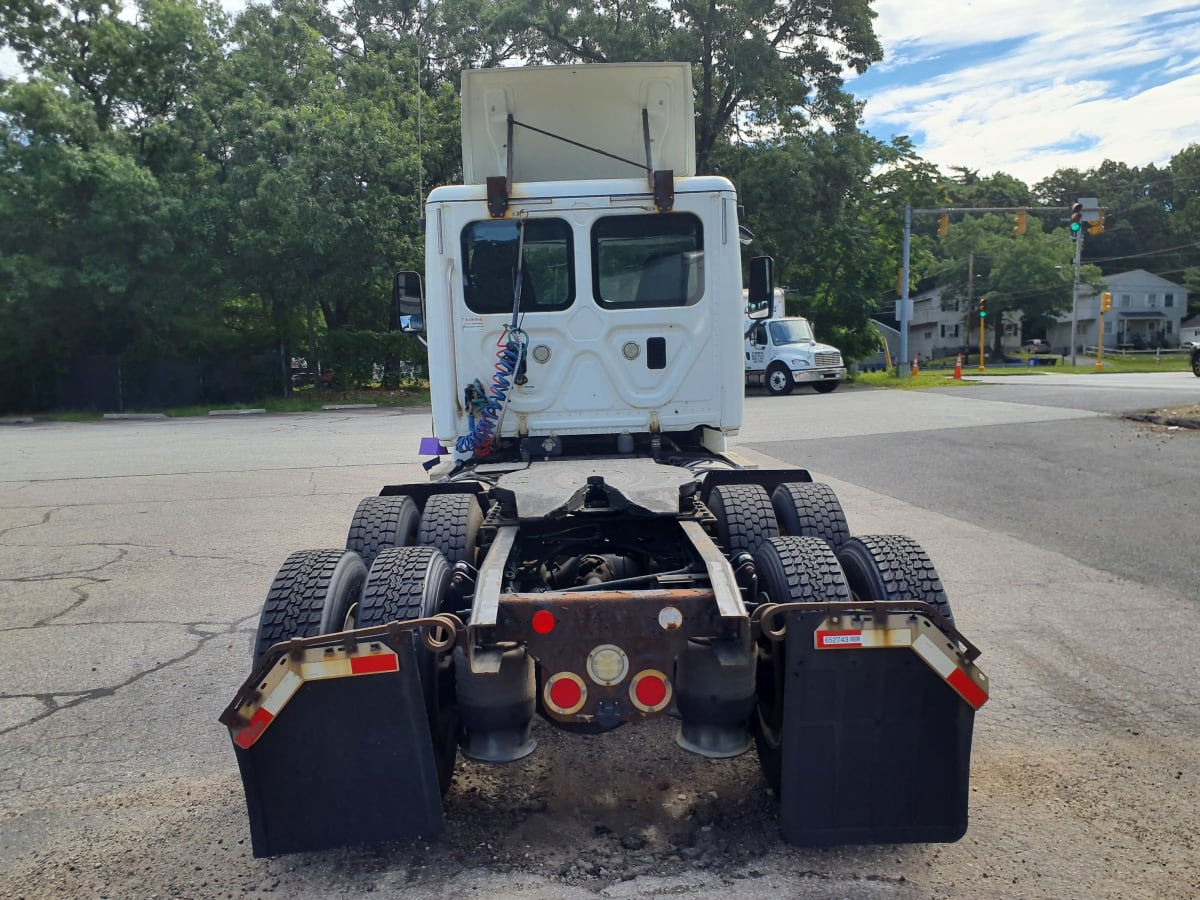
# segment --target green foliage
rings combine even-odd
[[[423,268],[423,244],[417,228],[424,193],[459,178],[458,69],[514,62],[685,60],[693,65],[699,170],[720,172],[735,181],[756,237],[752,254],[771,253],[790,302],[850,358],[876,349],[868,315],[890,307],[900,263],[904,207],[1031,205],[1030,233],[1018,240],[1007,218],[958,221],[945,241],[935,238],[932,218],[914,222],[911,256],[914,278],[934,278],[954,297],[966,292],[966,261],[972,253],[994,314],[1020,309],[1031,324],[1069,304],[1071,252],[1059,213],[1036,211],[1095,195],[1108,210],[1105,234],[1087,237],[1085,279],[1142,265],[1200,292],[1200,144],[1182,149],[1167,166],[1138,168],[1108,161],[1087,173],[1062,169],[1030,189],[1013,177],[958,168],[943,178],[902,136],[883,143],[858,130],[860,105],[844,90],[843,71],[864,69],[881,57],[870,2],[724,0],[704,6],[636,0],[549,4],[532,0],[447,0],[438,4],[368,0],[345,4],[284,0],[249,5],[231,21],[213,0],[8,0],[0,6],[0,47],[14,51],[27,76],[0,84],[0,364],[11,375],[0,383],[0,409],[51,407],[72,361],[106,355],[133,371],[153,371],[154,360],[240,359],[283,396],[289,387],[278,360],[305,354],[349,384],[366,383],[376,362],[392,380],[403,362],[424,363],[424,350],[407,336],[386,333],[391,272]]]
[[[848,68],[860,73],[883,56],[875,33],[869,0],[823,0],[819,2],[738,0],[700,4],[680,2],[666,5],[649,0],[606,0],[549,4],[538,0],[509,0],[497,4],[512,14],[497,21],[507,27],[527,26],[516,38],[532,59],[550,62],[605,62],[676,60],[692,62],[697,114],[697,168],[709,173],[719,145],[731,139],[734,131],[746,127],[758,138],[802,132],[818,121],[837,130],[853,129],[859,120],[859,106],[845,89],[842,75]]]
[[[362,331],[346,328],[331,332],[326,338],[323,360],[326,368],[334,370],[338,386],[344,388],[365,386],[372,383],[374,366],[379,365],[384,368],[383,387],[394,388],[404,381],[403,373],[423,363],[424,356],[419,345],[408,335],[397,332]]]

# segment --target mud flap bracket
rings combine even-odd
[[[406,633],[397,639],[269,653],[270,665],[261,666],[221,719],[230,729],[245,792],[254,857],[435,836],[443,831],[443,812],[428,718],[418,671],[415,642]]]

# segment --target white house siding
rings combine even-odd
[[[1104,346],[1108,349],[1127,347],[1177,347],[1188,338],[1182,336],[1181,325],[1187,310],[1187,291],[1182,286],[1142,269],[1106,276],[1104,289],[1112,293],[1112,310],[1104,315]],[[1081,288],[1077,309],[1077,347],[1096,347],[1100,299],[1086,288]],[[1068,313],[1057,317],[1057,324],[1048,335],[1053,347],[1067,351],[1070,345],[1071,317]]]
[[[919,354],[921,359],[948,357],[962,351],[977,352],[979,345],[978,316],[976,309],[968,310],[967,300],[942,302],[942,289],[935,289],[912,297],[913,311],[910,322],[908,348],[910,357]],[[1005,334],[1001,342],[1005,351],[1015,352],[1021,344],[1019,317],[1005,316],[1004,321]],[[1000,317],[993,314],[987,318],[986,346],[989,353],[993,349],[995,340],[992,329]]]

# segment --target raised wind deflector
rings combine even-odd
[[[471,70],[463,73],[462,129],[465,183],[488,184],[489,212],[494,216],[504,215],[513,183],[628,178],[640,169],[660,211],[673,207],[674,177],[695,174],[695,145],[690,67],[684,62],[593,66]]]

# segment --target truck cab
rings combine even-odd
[[[817,342],[810,322],[804,317],[786,317],[783,312],[783,293],[776,288],[774,300],[769,304],[752,304],[747,300],[747,314],[744,323],[745,347],[745,377],[747,386],[765,386],[771,395],[789,394],[797,384],[810,385],[819,393],[830,393],[846,378],[847,372],[840,351],[835,347]]]

